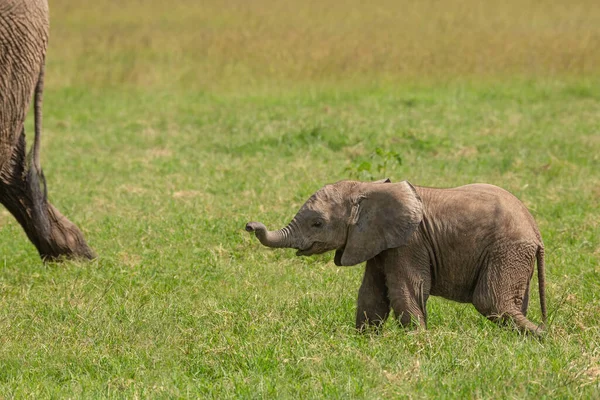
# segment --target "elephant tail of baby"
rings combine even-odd
[[[547,320],[547,314],[545,292],[545,269],[544,252],[544,248],[542,244],[538,248],[536,255],[537,261],[538,276],[539,294],[540,304],[542,316],[543,325],[545,325]]]

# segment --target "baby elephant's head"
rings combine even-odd
[[[254,232],[263,245],[275,248],[294,248],[298,250],[296,255],[311,255],[336,250],[335,259],[336,265],[354,265],[365,261],[375,256],[385,249],[402,246],[414,232],[422,219],[422,204],[412,185],[406,181],[394,184],[387,179],[382,181],[370,182],[342,181],[323,187],[312,196],[301,208],[288,226],[276,231],[268,231],[261,222],[249,222],[246,226],[247,231]]]

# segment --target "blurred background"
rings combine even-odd
[[[580,77],[597,77],[600,72],[600,7],[597,0],[558,1],[528,0],[509,0],[498,2],[471,0],[436,1],[380,0],[366,2],[361,0],[278,0],[176,0],[168,1],[136,0],[99,0],[89,1],[51,0],[51,32],[47,79],[50,88],[81,85],[102,87],[115,86],[163,87],[202,90],[233,90],[298,86],[306,84],[368,86],[398,83],[443,82],[459,80],[494,80],[512,78],[535,79]]]

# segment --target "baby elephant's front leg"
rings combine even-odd
[[[356,328],[361,332],[370,326],[378,328],[386,321],[390,311],[390,302],[388,296],[388,290],[386,284],[385,275],[381,266],[375,260],[377,259],[372,259],[367,261],[365,272],[358,296],[358,303],[356,319]]]
[[[394,282],[389,289],[389,296],[391,300],[391,306],[394,311],[395,317],[403,327],[416,326],[426,328],[427,324],[426,302],[429,294],[424,289],[424,281],[420,281],[414,283],[407,280],[400,280]]]

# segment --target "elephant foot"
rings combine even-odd
[[[43,261],[57,261],[63,259],[95,259],[95,254],[86,242],[79,228],[64,216],[39,193],[33,190],[26,190],[34,186],[12,185],[5,185],[0,179],[0,201],[16,219],[22,227],[30,240],[36,247]]]
[[[496,315],[486,316],[489,320],[498,324],[512,326],[519,331],[526,335],[531,335],[537,338],[543,338],[548,334],[543,325],[537,325],[529,320],[519,311],[511,311],[498,316]]]
[[[31,164],[27,169],[25,135],[23,130],[15,147],[11,150],[12,154],[9,160],[0,170],[0,202],[14,216],[38,251],[43,261],[55,261],[63,259],[92,259],[97,256],[88,245],[78,227],[61,214],[47,199],[45,179],[42,170]]]
[[[63,259],[94,259],[96,256],[94,252],[88,245],[78,227],[69,220],[63,215],[52,205],[48,203],[47,212],[49,225],[49,229],[45,237],[39,237],[36,245],[41,258],[45,261],[59,261]]]

